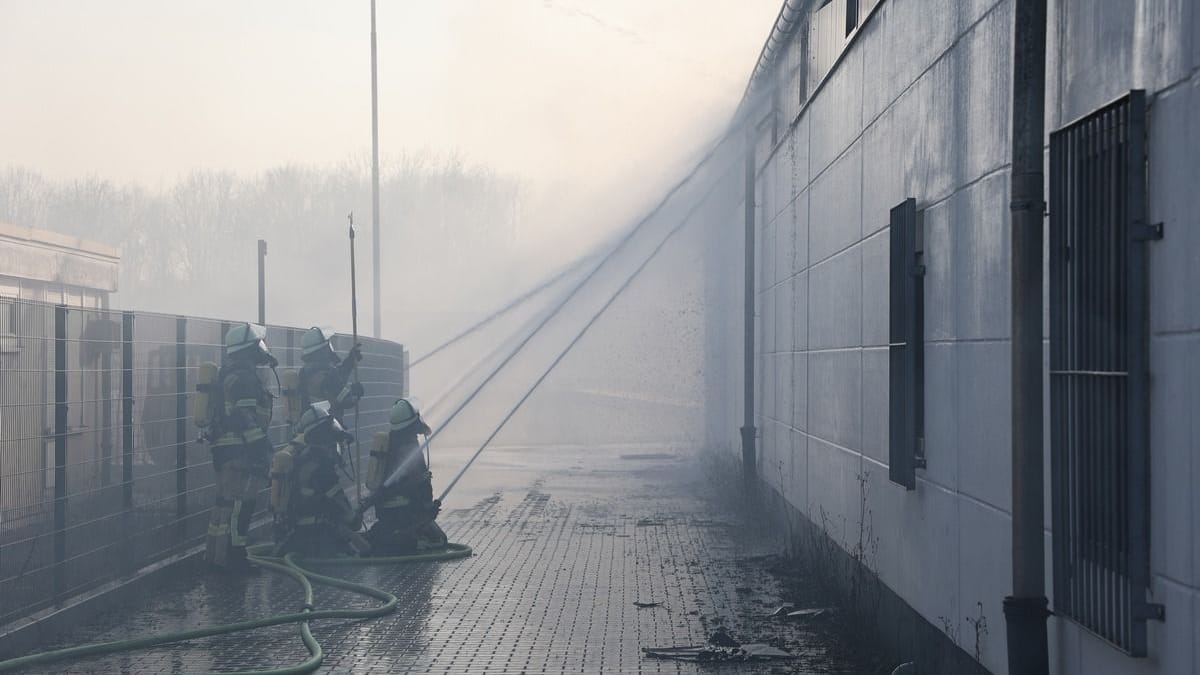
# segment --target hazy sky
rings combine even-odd
[[[321,165],[368,158],[370,149],[369,0],[0,0],[0,165],[21,165],[59,179],[87,174],[163,187],[194,167],[250,172],[291,162]],[[384,155],[423,149],[452,152],[545,185],[552,181],[586,190],[604,188],[680,165],[729,118],[781,2],[775,0],[379,0],[378,11],[381,148]]]

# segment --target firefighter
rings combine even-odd
[[[242,572],[250,570],[246,555],[247,536],[258,493],[266,487],[273,448],[267,434],[272,412],[273,397],[259,378],[258,368],[262,366],[273,368],[279,365],[269,352],[265,340],[265,327],[244,322],[228,330],[224,342],[225,360],[206,391],[207,438],[211,444],[211,452],[216,474],[216,499],[211,514],[206,543],[205,560],[214,567],[225,572]]]
[[[398,399],[392,407],[390,418],[390,432],[378,434],[372,447],[367,486],[372,492],[368,503],[374,506],[377,519],[366,535],[375,556],[408,555],[445,546],[447,538],[435,521],[441,506],[438,500],[433,499],[431,475],[418,436],[431,434],[431,429],[421,418],[415,406],[407,399]]]
[[[362,360],[361,345],[354,345],[344,359],[339,359],[331,344],[333,334],[319,327],[312,327],[303,334],[301,341],[301,356],[303,364],[299,374],[298,391],[300,398],[300,410],[307,410],[309,406],[318,401],[328,401],[331,413],[344,427],[344,413],[355,405],[363,395],[363,388],[361,384],[350,379],[356,363]]]
[[[310,405],[299,418],[295,437],[287,446],[276,453],[272,465],[272,506],[278,520],[279,528],[276,556],[294,552],[306,557],[325,557],[348,554],[364,555],[369,547],[359,531],[362,523],[342,489],[338,472],[344,466],[340,448],[353,440],[333,415],[329,402],[321,401]]]

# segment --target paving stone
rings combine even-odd
[[[472,471],[452,496],[440,521],[452,540],[472,545],[476,555],[464,560],[371,568],[337,568],[328,572],[393,592],[402,599],[396,613],[375,620],[314,622],[312,631],[325,650],[324,673],[710,673],[712,666],[646,658],[640,648],[700,644],[720,626],[744,642],[770,642],[800,657],[792,661],[738,666],[737,673],[866,672],[830,652],[828,638],[803,625],[762,620],[780,601],[783,591],[761,562],[782,544],[759,528],[747,527],[711,499],[712,486],[696,458],[675,452],[622,461],[629,448],[592,449],[497,449],[488,466]],[[266,572],[241,584],[184,574],[141,602],[121,608],[60,638],[58,646],[124,638],[297,610],[303,599],[294,581]],[[77,660],[36,671],[56,673],[164,673],[258,669],[297,663],[307,656],[294,624],[104,658]],[[316,607],[366,606],[374,601],[344,591],[317,586]],[[640,609],[634,602],[660,604]]]

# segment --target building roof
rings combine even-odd
[[[120,258],[119,250],[111,246],[68,235],[0,222],[0,275],[5,276],[112,292],[117,289],[118,269]]]

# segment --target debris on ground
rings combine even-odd
[[[658,648],[642,648],[643,652],[647,657],[700,662],[754,661],[793,658],[792,654],[767,644],[761,643],[741,644],[724,631],[718,631],[710,635],[706,645]]]
[[[792,654],[766,644],[752,643],[733,647],[724,647],[712,645],[662,648],[642,648],[643,652],[647,657],[700,662],[754,661],[792,658]]]
[[[719,630],[711,634],[710,634],[707,641],[709,645],[724,647],[739,647],[741,644],[724,630]]]
[[[892,675],[916,675],[916,668],[914,662],[907,662],[898,666],[892,671]]]
[[[644,602],[634,601],[633,604],[636,607],[640,609],[658,607],[663,604],[660,602]]]
[[[798,620],[815,619],[825,617],[833,612],[834,608],[811,608],[798,610],[787,612],[785,617],[792,620]]]
[[[777,608],[767,615],[770,618],[782,617],[787,615],[791,612],[795,611],[795,607],[791,605],[784,605]]]

